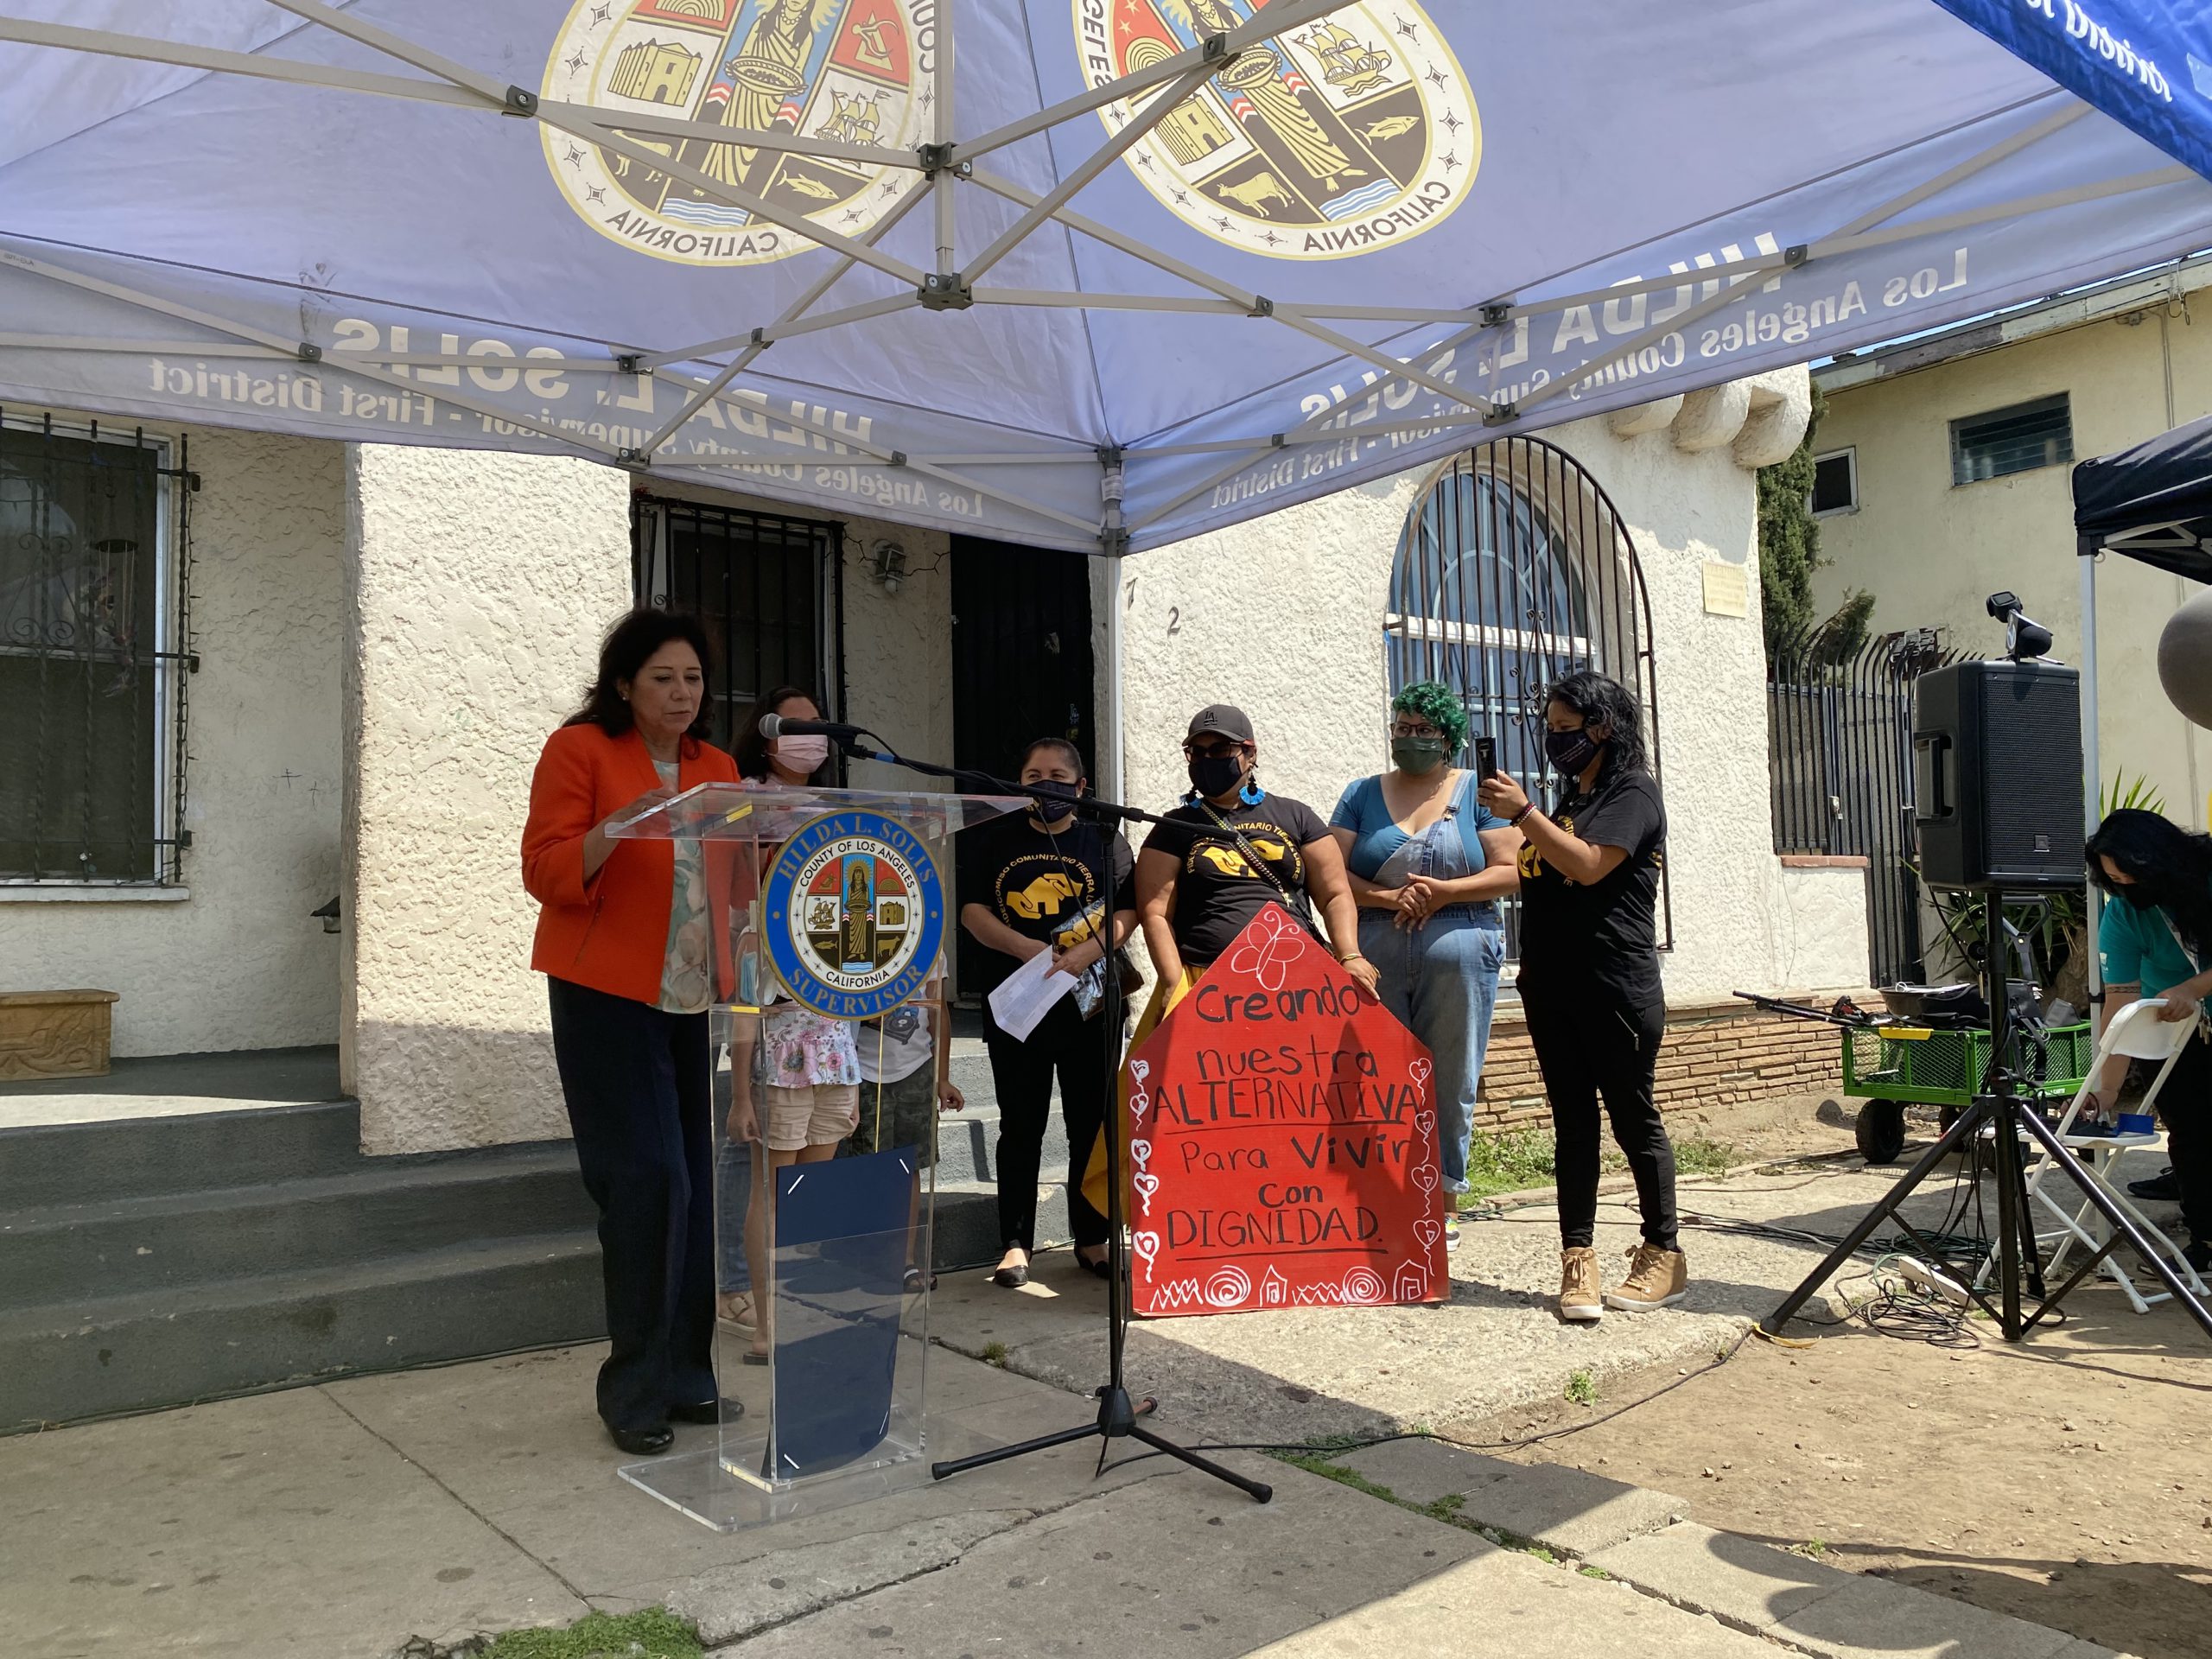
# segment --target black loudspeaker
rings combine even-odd
[[[2029,889],[2082,887],[2084,880],[2079,673],[2075,669],[2035,661],[1991,660],[1960,663],[1921,675],[1915,683],[1913,724],[1915,815],[1922,880],[1938,888]]]

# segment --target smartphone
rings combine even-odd
[[[1489,735],[1478,735],[1474,740],[1475,768],[1478,779],[1486,779],[1498,771],[1496,739]]]

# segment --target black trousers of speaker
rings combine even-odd
[[[1915,816],[1922,880],[1930,887],[2015,890],[2079,887],[2084,882],[2079,673],[2072,668],[2032,661],[1965,661],[1923,674],[1915,683],[1913,722]]]

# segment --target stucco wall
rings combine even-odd
[[[2071,329],[1832,392],[1815,450],[1856,448],[1860,510],[1820,520],[1822,554],[1834,563],[1816,577],[1816,598],[1825,611],[1853,588],[1874,593],[1876,628],[1949,627],[1951,643],[1977,655],[2000,652],[2003,631],[1985,614],[1986,595],[2009,588],[2056,635],[2056,657],[2080,659],[2079,564],[2072,528],[2069,467],[2052,466],[1961,486],[1952,484],[1949,422],[2063,391],[2069,394],[2075,458],[2107,454],[2212,411],[2212,324],[2165,315],[2163,304],[2134,323],[2113,321]],[[2149,775],[2177,821],[2204,828],[2212,747],[2163,697],[2155,669],[2156,642],[2167,618],[2197,586],[2132,561],[2107,556],[2098,566],[2100,769],[2107,785],[2118,772]]]
[[[194,838],[181,861],[189,898],[148,902],[28,901],[0,893],[0,989],[99,987],[117,991],[113,1052],[124,1057],[330,1043],[338,1035],[340,944],[308,915],[339,890],[340,655],[343,607],[343,449],[332,442],[193,428],[184,435],[204,487],[193,501],[192,613],[202,669],[189,680],[189,800],[185,824]]]
[[[543,981],[527,967],[537,908],[520,887],[518,846],[531,772],[547,734],[576,705],[606,626],[632,602],[628,478],[586,461],[378,446],[347,447],[346,534],[352,612],[346,657],[347,1021],[341,1057],[346,1084],[361,1099],[364,1150],[392,1154],[563,1135],[567,1125],[552,1062]]]
[[[1723,434],[1713,444],[1700,426],[1688,450],[1663,412],[1637,435],[1618,436],[1605,421],[1583,421],[1546,434],[1583,465],[1618,507],[1635,539],[1652,605],[1675,947],[1663,960],[1669,998],[1681,1003],[1725,998],[1731,990],[1859,988],[1868,973],[1862,887],[1839,872],[1784,872],[1772,850],[1766,758],[1764,660],[1755,602],[1747,619],[1705,613],[1702,567],[1713,559],[1746,564],[1755,552],[1755,485]],[[1121,574],[1124,739],[1131,802],[1160,810],[1186,789],[1179,746],[1191,712],[1208,700],[1235,702],[1255,719],[1267,785],[1328,814],[1349,779],[1386,766],[1387,682],[1382,620],[1397,539],[1427,474],[1407,474],[1128,560]]]

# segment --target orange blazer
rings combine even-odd
[[[541,905],[531,966],[551,976],[651,1005],[659,1001],[673,896],[674,851],[670,841],[617,838],[611,853],[588,883],[583,875],[583,842],[592,827],[662,783],[647,748],[634,731],[611,737],[594,723],[562,727],[548,739],[532,778],[528,815],[521,842],[524,886]],[[717,747],[686,738],[678,758],[680,789],[702,783],[741,781],[734,759]],[[711,847],[707,874],[714,913],[725,915],[738,859],[734,846]],[[724,982],[728,980],[729,928],[716,926],[716,955]]]

